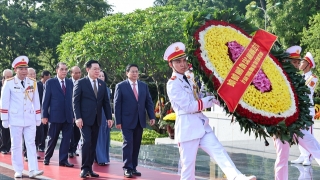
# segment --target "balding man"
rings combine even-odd
[[[2,122],[0,119],[0,150],[2,154],[7,154],[10,150],[11,145],[10,136],[10,132],[9,128],[5,128],[2,126]],[[2,88],[2,86],[5,80],[10,78],[14,75],[13,74],[12,70],[8,69],[5,69],[3,72],[3,74],[2,83],[0,88]],[[1,93],[0,95],[1,97]],[[1,110],[1,106],[0,108]]]
[[[78,127],[77,127],[75,123],[73,125],[73,134],[71,138],[70,146],[68,155],[69,155],[70,158],[73,158],[74,156],[78,156],[80,155],[76,152],[79,141],[81,137],[80,131]],[[77,66],[73,66],[70,71],[71,75],[71,79],[73,83],[74,85],[76,81],[81,78],[81,69]]]

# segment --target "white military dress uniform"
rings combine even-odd
[[[274,138],[274,143],[276,150],[277,158],[276,156],[275,167],[275,180],[288,180],[288,165],[290,146],[286,140],[283,144],[280,139]],[[298,140],[300,145],[313,155],[313,156],[319,165],[320,165],[320,145],[314,137],[309,131],[305,130],[300,131],[304,134],[303,138],[299,137]],[[287,52],[291,55],[288,57],[297,58],[297,53],[300,57],[301,48],[300,46],[293,46],[289,48],[288,47]]]
[[[36,80],[27,77],[23,80],[25,88],[21,83],[22,80],[20,80],[17,75],[12,78],[6,80],[2,89],[1,106],[1,117],[2,121],[7,121],[4,123],[10,126],[11,142],[11,151],[12,163],[15,173],[15,177],[20,177],[24,168],[23,162],[22,151],[22,136],[24,136],[26,146],[27,150],[29,175],[30,177],[34,177],[43,173],[43,171],[38,171],[38,166],[35,142],[34,140],[36,135],[36,125],[39,126],[41,122],[40,103],[38,91],[36,88]],[[13,68],[19,68],[20,65],[26,67],[28,63],[28,58],[25,56],[19,56],[13,63]]]
[[[183,77],[185,75],[173,72],[171,79],[167,83],[167,91],[172,107],[176,114],[175,129],[175,141],[179,144],[179,148],[181,165],[181,180],[195,180],[195,162],[198,149],[200,147],[213,158],[225,174],[229,180],[243,180],[256,179],[255,176],[247,177],[242,174],[236,167],[223,147],[216,137],[208,123],[208,119],[201,111],[212,106],[213,104],[213,96],[209,96],[198,100],[194,93],[193,84],[191,80],[186,81]],[[183,44],[179,42],[180,43],[175,43],[168,47],[165,54],[164,59],[170,61],[173,59],[184,57],[184,52],[185,48]]]
[[[309,108],[310,112],[310,114],[313,118],[315,115],[315,110],[314,106],[313,97],[314,91],[317,84],[318,80],[317,76],[311,73],[313,72],[310,71],[304,74],[304,78],[308,87],[310,91],[310,94],[308,94],[310,101],[310,103],[313,105]],[[305,149],[299,145],[299,149],[301,153],[298,159],[294,161],[291,162],[295,163],[301,163],[304,165],[311,165],[312,158],[310,153]],[[311,68],[311,69],[315,67],[315,63],[312,54],[309,52],[307,52],[306,57],[305,55],[304,60],[308,62]],[[308,131],[312,134],[313,134],[313,124],[309,129]]]

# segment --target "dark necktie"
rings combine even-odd
[[[21,81],[21,83],[23,87],[24,88],[25,88],[24,83],[24,81]]]
[[[96,97],[97,99],[97,91],[96,80],[93,80],[94,85],[92,86],[94,86],[93,89]]]
[[[65,81],[61,81],[62,85],[62,90],[65,96],[66,92],[66,88],[64,82]]]
[[[190,86],[190,84],[186,76],[184,75],[183,74],[183,78]]]

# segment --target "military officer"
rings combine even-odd
[[[183,43],[178,42],[169,46],[165,52],[164,57],[168,62],[173,71],[172,75],[167,84],[167,90],[170,101],[177,116],[175,126],[175,139],[178,143],[182,168],[181,171],[181,180],[195,180],[195,163],[198,147],[200,147],[210,155],[217,163],[229,180],[256,180],[255,176],[246,177],[238,170],[223,147],[214,134],[208,123],[208,119],[201,111],[212,106],[214,97],[210,96],[199,99],[195,94],[193,81],[189,80],[184,74],[188,69],[187,61],[186,60],[185,47]]]
[[[312,74],[311,68],[312,70],[315,66],[315,62],[311,53],[309,52],[307,52],[305,56],[301,62],[299,68],[299,70],[303,71],[304,79],[306,80],[306,84],[310,90],[309,98],[312,105],[309,109],[310,110],[310,114],[313,118],[315,115],[315,110],[313,100],[313,96],[316,85],[318,81],[318,79],[316,75]],[[299,149],[301,153],[298,159],[292,161],[290,162],[295,163],[299,164],[301,163],[305,166],[307,166],[311,165],[311,155],[309,152],[299,145]],[[313,134],[313,126],[311,126],[308,131],[312,134]]]
[[[27,150],[28,160],[29,177],[33,178],[44,173],[42,172],[44,171],[38,170],[38,166],[35,142],[36,126],[40,126],[41,120],[40,105],[39,96],[36,84],[36,80],[27,77],[28,71],[27,71],[29,59],[25,56],[19,56],[13,61],[12,66],[16,74],[14,77],[6,80],[2,89],[1,108],[1,118],[3,127],[8,128],[10,125],[12,160],[12,164],[15,172],[14,177],[17,178],[21,178],[23,169],[24,168],[22,156],[22,136],[24,136]]]
[[[288,165],[290,146],[286,141],[281,143],[281,139],[274,138],[274,143],[276,150],[277,158],[276,156],[275,167],[275,180],[288,180]],[[320,145],[314,137],[310,132],[304,129],[300,130],[304,134],[303,138],[299,137],[298,138],[299,145],[300,145],[309,152],[311,153],[319,165],[320,165]],[[289,48],[286,51],[289,55],[288,59],[294,67],[299,68],[300,63],[301,59],[300,55],[301,51],[301,47],[299,46],[293,46]]]

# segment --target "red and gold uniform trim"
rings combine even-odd
[[[198,102],[198,111],[202,111],[203,107],[203,103],[201,99],[197,100]]]
[[[6,109],[0,109],[0,113],[8,113],[8,110]]]

